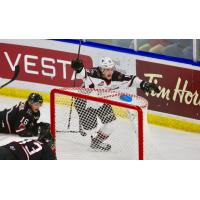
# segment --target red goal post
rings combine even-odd
[[[143,112],[143,108],[148,106],[148,102],[143,98],[136,95],[130,94],[132,95],[128,94],[128,95],[138,99],[142,101],[143,102],[140,106],[138,105],[134,105],[127,103],[109,99],[109,97],[112,97],[118,95],[126,95],[127,93],[122,92],[118,92],[110,90],[102,89],[97,89],[69,88],[62,88],[60,89],[53,89],[50,94],[50,112],[51,128],[52,134],[55,140],[56,140],[56,124],[55,119],[56,109],[56,95],[64,95],[76,98],[80,98],[83,99],[100,103],[111,104],[109,105],[117,106],[123,108],[134,110],[137,112],[138,116],[138,124],[137,128],[138,136],[138,156],[139,160],[143,160],[144,158],[144,130],[143,117],[144,119]],[[101,92],[109,94],[103,97],[90,96],[90,95],[85,94],[77,92],[75,92],[80,90],[85,90],[90,91],[94,90],[101,93]]]

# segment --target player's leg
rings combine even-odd
[[[100,118],[102,123],[105,124],[109,123],[116,120],[116,118],[115,114],[111,105],[107,104],[103,104],[103,106],[101,106],[98,110],[97,114],[99,118]]]
[[[111,132],[105,127],[108,127],[111,122],[116,120],[116,118],[113,111],[111,106],[109,105],[105,104],[97,109],[95,109],[91,107],[87,107],[87,101],[82,99],[76,99],[75,102],[75,107],[78,113],[80,123],[84,129],[84,130],[92,132],[95,128],[98,128],[99,123],[98,125],[97,115],[101,121],[101,123],[104,125],[96,132],[96,136],[91,136],[91,143],[90,147],[95,150],[105,151],[109,151],[111,149],[111,145],[103,142],[109,137],[109,136]]]
[[[96,137],[91,136],[91,143],[90,147],[95,150],[105,151],[109,151],[111,149],[111,145],[104,142],[109,136],[110,135],[105,134],[101,131],[98,131]]]
[[[75,102],[75,107],[78,113],[79,117],[79,125],[83,127],[86,130],[90,130],[96,128],[98,124],[97,119],[97,110],[93,108],[89,107],[90,108],[86,108],[87,102],[86,100],[80,99],[76,99]]]
[[[104,105],[100,107],[97,111],[97,114],[100,119],[102,123],[102,127],[101,128],[97,133],[96,137],[92,137],[91,144],[90,148],[91,147],[93,149],[98,149],[104,151],[108,151],[111,149],[111,145],[104,142],[110,135],[114,130],[114,123],[116,119],[116,117],[111,106],[112,105],[105,104]]]

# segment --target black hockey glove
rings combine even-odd
[[[37,133],[38,139],[41,139],[47,135],[51,133],[50,128],[50,124],[48,123],[41,122],[37,124],[38,134]]]
[[[41,127],[45,127],[46,129],[50,129],[50,124],[45,122],[41,122],[36,124],[38,125],[36,126]]]
[[[35,136],[33,130],[29,129],[25,129],[25,130],[18,133],[19,136],[22,137],[31,137]]]
[[[150,91],[154,91],[155,93],[159,93],[160,91],[158,87],[153,83],[149,83],[149,82],[142,81],[140,85],[140,88],[144,91],[150,93],[152,92]]]
[[[31,137],[39,135],[38,134],[38,129],[37,124],[32,123],[28,125],[23,131],[19,132],[18,133],[19,136],[24,137]]]
[[[27,137],[40,136],[41,130],[42,128],[43,132],[45,130],[49,130],[50,132],[50,124],[48,123],[41,122],[36,124],[33,123],[28,126],[24,131],[20,132],[19,131],[19,136],[23,137]]]
[[[81,72],[84,67],[84,65],[82,61],[83,60],[81,60],[77,58],[76,60],[72,60],[72,62],[71,66],[77,73]]]
[[[38,131],[38,140],[44,143],[47,143],[50,147],[52,149],[56,148],[55,147],[55,142],[52,136],[50,128],[50,124],[49,123],[45,123],[41,122],[40,124],[39,122]]]

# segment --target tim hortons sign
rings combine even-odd
[[[138,90],[138,95],[142,96],[148,99],[149,103],[149,109],[153,110],[181,116],[196,119],[200,119],[200,75],[200,71],[196,70],[167,65],[137,60],[136,68],[137,74],[139,77],[147,81],[152,82],[158,85],[161,91],[160,93],[156,94],[153,92],[150,94],[144,93]]]

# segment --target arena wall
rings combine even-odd
[[[93,66],[97,66],[101,57],[106,56],[111,57],[117,64],[116,68],[126,74],[136,74],[141,78],[158,84],[161,88],[161,93],[157,95],[156,94],[148,95],[131,87],[130,92],[135,93],[146,98],[149,102],[149,108],[148,119],[150,123],[200,133],[200,125],[199,121],[200,117],[199,108],[200,104],[199,93],[199,78],[200,72],[199,68],[190,64],[167,60],[148,57],[131,53],[127,53],[111,50],[83,45],[81,49],[81,57],[88,69]],[[20,75],[16,81],[0,91],[0,94],[15,97],[26,98],[30,92],[35,91],[40,92],[44,97],[45,101],[49,102],[49,93],[53,88],[70,87],[73,85],[73,81],[71,80],[72,72],[70,65],[72,59],[76,58],[79,45],[71,43],[48,40],[0,40],[0,84],[4,83],[12,77],[14,65],[19,64],[21,67]],[[80,86],[83,82],[77,81],[75,86]]]

